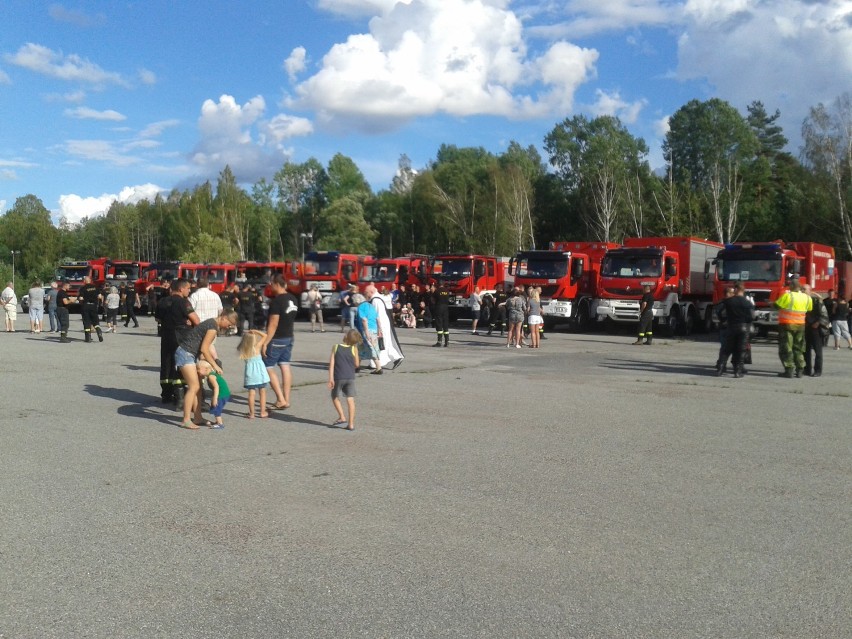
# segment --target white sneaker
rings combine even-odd
[[[521,347],[521,345],[520,344],[516,344],[515,347],[516,349],[520,349]]]

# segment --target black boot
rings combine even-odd
[[[448,347],[449,342],[449,338],[448,333],[445,333],[444,336],[444,341],[443,345],[444,347]]]
[[[98,326],[97,328],[96,326],[96,331],[98,339],[99,342],[103,342],[103,336],[101,328]]]
[[[62,343],[70,343],[71,341],[67,336],[67,332],[62,332],[60,333],[60,337],[59,342]]]
[[[92,342],[91,333],[88,329],[84,333],[85,336],[84,341],[88,343],[88,342]]]
[[[437,338],[437,340],[435,344],[433,344],[433,347],[441,347],[442,345],[441,339],[441,335],[442,334],[438,333]]]
[[[777,373],[779,377],[788,378],[793,378],[793,369],[791,368],[785,368],[785,371],[781,373]]]

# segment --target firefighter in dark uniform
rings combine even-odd
[[[494,299],[494,306],[489,325],[489,330],[487,334],[490,336],[495,328],[499,327],[501,338],[506,328],[506,302],[512,289],[511,283],[506,283],[503,289],[498,288],[495,292]]]
[[[57,307],[56,311],[60,334],[60,343],[68,343],[72,341],[68,338],[68,333],[70,322],[70,316],[68,306],[72,301],[68,293],[69,283],[64,281],[60,283],[56,299],[56,303]]]
[[[93,284],[90,276],[84,277],[84,284],[79,288],[78,298],[81,303],[81,311],[85,337],[85,342],[92,342],[91,332],[96,331],[99,342],[103,342],[103,335],[99,325],[98,306],[103,298],[98,287]]]
[[[238,303],[236,309],[238,313],[239,322],[237,326],[237,335],[242,337],[244,329],[244,323],[247,324],[248,330],[255,330],[255,312],[256,294],[251,285],[246,283],[237,294]]]
[[[651,345],[653,336],[653,315],[654,297],[651,291],[650,285],[643,285],[643,295],[640,301],[640,320],[637,340],[632,344],[637,345],[643,344],[643,337],[645,345]]]
[[[452,292],[447,288],[444,282],[441,282],[433,293],[433,316],[436,328],[437,340],[433,347],[441,347],[443,337],[443,346],[447,348],[449,341],[449,300]]]
[[[174,357],[182,332],[199,323],[199,319],[188,298],[191,290],[190,284],[187,280],[179,279],[172,282],[169,289],[170,294],[161,298],[157,305],[155,316],[160,326],[160,352],[161,360],[160,375],[161,397],[163,403],[180,402],[184,385],[184,381],[176,368]]]

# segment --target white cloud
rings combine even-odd
[[[852,73],[852,3],[848,0],[826,0],[822,2],[809,2],[805,0],[782,0],[768,4],[757,0],[688,0],[685,5],[686,25],[678,44],[679,58],[677,77],[681,79],[704,79],[712,85],[715,93],[742,111],[752,100],[761,100],[770,111],[780,107],[781,121],[788,134],[796,135],[810,105],[829,101],[850,88]]]
[[[590,109],[595,116],[606,115],[617,116],[624,124],[632,124],[636,122],[641,111],[647,104],[647,100],[643,99],[632,102],[627,102],[622,99],[620,93],[616,91],[608,93],[598,88],[595,93],[597,99]]]
[[[37,164],[29,162],[14,160],[6,160],[0,159],[0,167],[30,168],[37,166]]]
[[[11,79],[9,75],[4,71],[0,68],[0,84],[11,84]]]
[[[670,116],[666,116],[653,121],[653,129],[655,134],[657,138],[662,139],[667,135],[670,129]]]
[[[539,117],[571,108],[575,90],[593,74],[598,52],[558,41],[539,57],[529,57],[519,17],[504,8],[509,2],[497,0],[425,0],[409,3],[376,0],[350,1],[344,3],[326,2],[322,6],[346,13],[381,12],[370,21],[370,33],[350,36],[346,42],[334,45],[322,60],[322,70],[296,87],[297,96],[287,104],[316,110],[323,122],[375,131],[388,130],[414,117],[445,113],[458,116],[486,114],[514,117]]]
[[[286,71],[291,82],[295,81],[296,76],[306,68],[306,49],[300,46],[293,49],[291,53],[284,62],[283,66]]]
[[[208,99],[203,103],[198,123],[200,139],[190,157],[190,161],[200,180],[214,178],[226,165],[230,167],[238,182],[247,183],[272,174],[280,168],[289,155],[277,144],[288,135],[303,134],[306,126],[301,118],[289,118],[283,115],[277,116],[268,122],[262,118],[267,107],[262,96],[257,96],[242,105],[237,104],[232,96],[222,95],[217,103]]]
[[[148,138],[159,137],[163,133],[165,129],[179,125],[180,121],[176,119],[171,119],[167,120],[164,120],[151,123],[139,133],[139,137]]]
[[[279,114],[270,120],[267,125],[266,131],[270,138],[277,143],[289,138],[310,135],[314,130],[313,125],[310,120],[304,118],[292,116],[284,114]]]
[[[0,169],[0,180],[7,181],[15,181],[19,179],[19,177],[15,171],[10,169]]]
[[[107,163],[119,166],[126,166],[137,164],[140,160],[139,158],[125,154],[112,142],[104,140],[67,140],[62,147],[69,155],[82,159]]]
[[[78,119],[91,119],[103,121],[123,121],[127,117],[117,111],[111,110],[99,111],[86,107],[77,107],[76,109],[65,109],[65,115]]]
[[[612,31],[622,31],[639,27],[655,27],[666,26],[679,22],[682,5],[682,0],[572,0],[547,11],[549,19],[541,20],[542,24],[530,27],[529,34],[545,38],[581,38]],[[541,7],[531,7],[530,11],[537,15],[542,13]],[[720,0],[708,0],[715,4]]]
[[[113,202],[135,204],[142,200],[152,201],[158,193],[164,193],[165,189],[150,183],[141,185],[125,187],[117,194],[105,194],[95,197],[85,197],[74,194],[63,195],[59,196],[59,216],[71,223],[78,223],[83,219],[102,215],[106,213]]]
[[[48,13],[50,17],[59,22],[63,22],[75,25],[81,27],[87,27],[100,25],[106,22],[105,14],[99,13],[92,16],[81,11],[67,9],[59,4],[52,4],[48,9]]]
[[[146,85],[154,85],[157,81],[157,77],[155,73],[149,70],[143,68],[139,70],[138,75],[141,82]]]
[[[318,4],[320,8],[336,14],[353,17],[371,16],[390,11],[397,3],[404,4],[410,4],[412,0],[319,0]]]
[[[51,93],[44,96],[45,100],[49,102],[57,102],[80,103],[84,101],[87,95],[85,91],[80,90],[63,94]]]
[[[97,65],[75,54],[64,55],[41,45],[28,43],[20,47],[17,53],[3,55],[6,61],[17,66],[51,77],[61,80],[83,82],[95,85],[114,84],[127,87],[127,83],[119,73],[106,71]]]

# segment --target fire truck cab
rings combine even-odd
[[[470,300],[475,288],[479,286],[480,294],[496,292],[497,288],[514,282],[513,276],[509,272],[510,258],[469,254],[447,254],[433,257],[431,264],[431,281],[444,284],[451,292],[449,307],[451,321],[470,314]]]
[[[302,286],[300,298],[300,307],[305,310],[309,310],[308,291],[315,285],[322,296],[322,309],[335,311],[339,309],[339,293],[351,284],[357,284],[360,271],[366,261],[371,256],[341,253],[336,251],[312,251],[306,255],[303,265]]]

